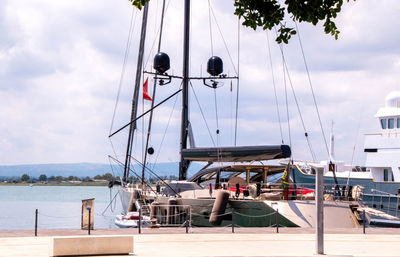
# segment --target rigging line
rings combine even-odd
[[[155,14],[156,14],[154,18],[154,34],[157,30],[157,23],[159,15],[158,14],[159,5],[159,1],[156,1],[156,7]]]
[[[269,58],[271,71],[273,85],[275,98],[276,108],[278,119],[280,131],[281,139],[282,144],[284,144],[283,134],[281,121],[279,107],[277,95],[275,79],[274,72],[273,68],[271,51],[270,46],[269,34],[267,30],[266,34],[267,36]]]
[[[119,138],[112,138],[114,139],[109,138],[111,147],[112,149],[112,151],[115,157],[117,158],[121,157],[122,154],[118,154],[117,150],[115,150],[119,147],[125,147],[126,142],[122,142]],[[137,140],[137,137],[135,137],[136,139],[134,140]],[[140,131],[138,128],[137,131]],[[135,141],[136,142],[135,145],[138,143]]]
[[[199,101],[197,95],[191,82],[190,80],[189,82],[191,87],[197,103],[199,107],[200,111],[201,114],[206,126],[211,139],[214,146],[216,146],[216,145],[211,132],[205,117]]]
[[[219,129],[218,114],[218,108],[217,101],[216,88],[214,88],[214,99],[215,111],[216,119],[217,133],[217,137],[218,135]]]
[[[230,140],[234,141],[233,134],[234,136],[233,131],[233,126],[234,128],[233,123],[233,100],[232,83],[232,79],[230,82]]]
[[[235,125],[234,142],[234,146],[236,146],[237,142],[237,132],[238,114],[239,97],[240,79],[239,73],[240,71],[240,19],[238,16],[238,29],[237,36],[238,40],[237,49],[237,57],[238,55],[237,62],[238,67],[237,72],[237,78],[238,76],[237,83],[236,101],[235,120]]]
[[[122,176],[124,172],[123,169],[125,167],[121,166],[123,167],[120,166],[122,169],[117,172],[114,171],[114,167],[115,168],[112,164],[110,160],[110,157],[108,158],[111,170],[111,172],[115,178],[116,176],[116,174],[121,174],[121,176]],[[110,138],[110,142],[113,149],[113,151],[115,155],[115,159],[118,159],[118,155],[116,153],[114,144]]]
[[[142,114],[138,116],[134,119],[132,120],[128,123],[123,126],[122,127],[111,134],[108,136],[111,137],[118,133],[136,121],[140,119],[150,112],[152,110],[148,110]],[[174,96],[182,91],[182,89],[179,89],[171,95],[166,98],[154,106],[155,109],[170,99]],[[142,131],[138,130],[138,131],[142,133]]]
[[[213,47],[213,39],[212,34],[211,17],[211,7],[210,0],[208,0],[208,14],[209,26],[210,42],[211,52],[211,56],[214,56]]]
[[[145,117],[143,117],[142,122],[142,143],[141,141],[142,145],[142,149],[141,153],[142,161],[143,163],[144,157],[144,123]],[[144,99],[142,96],[142,115],[144,112]],[[143,75],[142,73],[142,79],[143,77],[144,73]],[[143,90],[143,86],[142,87],[142,92]],[[141,81],[142,83],[143,83],[143,81]],[[142,85],[144,84],[142,84],[140,84]],[[143,93],[142,94],[143,96]]]
[[[289,113],[288,96],[287,89],[286,74],[284,62],[284,58],[282,53],[281,52],[282,56],[282,63],[283,73],[284,83],[285,99],[286,109],[287,123],[288,129],[289,143],[291,149],[292,147],[291,131],[290,124],[290,117]],[[276,31],[276,28],[275,29]]]
[[[349,186],[349,182],[351,171],[352,171],[354,158],[356,146],[358,141],[358,137],[360,129],[361,119],[362,115],[360,115],[358,124],[357,129],[356,137],[355,138],[355,142],[353,148],[351,160],[350,167],[351,170],[349,172],[346,184],[346,191],[348,190]]]
[[[126,44],[125,52],[124,56],[122,69],[121,71],[118,89],[116,100],[115,104],[111,123],[110,127],[110,131],[111,133],[114,124],[116,112],[120,96],[121,90],[126,68],[127,61],[129,54],[130,50],[131,42],[133,35],[132,31],[133,31],[136,24],[136,20],[137,12],[135,7],[132,7],[132,11],[128,36]]]
[[[160,31],[159,40],[158,51],[160,51],[161,45],[161,40],[163,32],[163,27],[165,14],[168,8],[170,2],[169,0],[166,7],[165,4],[165,0],[163,0],[162,11],[162,15],[160,25]]]
[[[159,149],[157,152],[157,154],[153,165],[152,168],[154,171],[159,156],[161,152],[162,147],[165,139],[168,128],[169,128],[170,122],[172,118],[178,98],[176,95],[175,100],[173,106],[173,107],[169,116],[169,117],[166,128],[165,128],[163,136],[160,144]],[[182,80],[180,87],[180,89],[181,89],[183,82]]]
[[[151,106],[151,110],[148,123],[148,128],[147,133],[145,146],[144,151],[143,163],[142,172],[142,187],[144,183],[144,175],[147,158],[147,151],[149,143],[150,136],[152,123],[153,116],[154,110],[154,104],[156,93],[156,88],[157,82],[158,81],[154,80],[153,92]],[[157,78],[157,75],[156,76]]]
[[[112,192],[110,187],[110,201],[106,208],[103,211],[101,215],[104,216],[104,214],[109,207],[110,207],[111,212],[114,212],[115,208],[115,205],[113,209],[112,204],[113,203],[116,197],[119,193],[119,191],[117,191],[117,192],[114,196],[113,198],[112,196]],[[116,204],[116,201],[115,202]]]
[[[154,172],[154,171],[147,167],[145,167],[150,173],[160,180],[176,194],[177,196],[181,197],[181,195],[177,192],[167,183],[166,183],[164,179],[163,179]],[[133,159],[139,166],[143,166],[143,164],[138,160],[132,156],[131,155],[131,159]],[[147,183],[145,184],[155,193],[151,186]]]
[[[111,138],[109,138],[110,144],[113,152],[116,158],[117,158],[118,155],[117,154],[113,143]]]
[[[109,157],[108,160],[110,165],[111,171],[114,177],[115,177],[115,176],[116,172],[115,174],[113,166]]]
[[[151,53],[152,53],[155,46],[156,39],[158,38],[159,34],[161,29],[159,27],[155,37],[154,38],[152,45],[152,46],[146,59],[144,67],[146,67],[150,59],[151,55]],[[167,11],[171,0],[169,0],[165,8],[165,9],[164,13],[165,12]]]
[[[303,47],[299,29],[296,20],[295,23],[296,29],[298,33],[298,37],[302,54],[306,70],[309,82],[310,88],[312,93],[314,105],[315,106],[318,117],[319,123],[323,137],[327,153],[328,153],[329,156],[329,151],[327,142],[321,119],[318,106],[317,104],[315,95],[313,87],[311,80],[309,71],[305,55]]]
[[[283,49],[282,45],[280,45],[280,49],[282,57],[284,68],[284,69],[286,72],[289,83],[295,102],[299,115],[304,132],[308,146],[309,146],[310,152],[314,161],[315,161],[315,157],[314,153],[312,149],[311,141],[309,140],[308,135],[304,121],[300,108],[298,101],[293,85],[290,75],[287,65],[284,55]],[[286,103],[287,105],[289,104],[287,103]]]
[[[216,124],[217,127],[216,132],[217,150],[217,157],[219,163],[220,161],[220,148],[219,150],[220,144],[219,140],[220,142],[219,132],[220,134],[219,127],[218,110],[217,97],[216,86],[214,89],[214,102],[215,106]]]
[[[313,160],[315,163],[316,159],[315,156],[310,139],[309,139],[307,131],[305,125],[304,121],[297,98],[290,75],[285,58],[284,61],[284,66],[286,70],[287,76],[292,93],[296,104],[297,110],[298,110],[304,132],[305,137]]]
[[[122,163],[118,160],[113,158],[113,157],[109,155],[109,159],[110,158],[118,164],[123,165],[123,163]],[[130,172],[132,172],[135,176],[136,174],[136,177],[140,178],[136,172],[134,172],[134,170],[129,167],[128,167]],[[150,184],[146,183],[146,186],[152,191],[155,193],[156,193],[152,188]],[[130,156],[130,158],[137,162],[140,165],[142,165],[139,161],[132,156]],[[159,177],[155,174],[153,174],[157,177]],[[162,180],[161,178],[158,179]],[[147,166],[146,168],[148,169]]]
[[[214,11],[211,5],[210,6],[211,12],[212,14],[218,29],[220,35],[223,41],[224,45],[224,46],[227,52],[232,65],[237,77],[239,76],[239,73],[234,64],[232,57],[230,53],[226,42],[221,29],[216,18]],[[240,18],[239,20],[239,26],[240,24]]]

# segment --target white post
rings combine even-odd
[[[321,170],[317,170],[316,175],[316,218],[317,216],[316,225],[316,254],[324,254],[323,239],[324,228],[323,226],[324,222],[323,221],[323,198],[324,190],[323,171]]]

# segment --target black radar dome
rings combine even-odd
[[[166,53],[160,52],[156,54],[154,58],[154,68],[158,73],[162,74],[166,72],[170,67],[170,61],[169,57]]]
[[[212,76],[216,76],[220,75],[223,71],[223,62],[221,58],[217,56],[213,56],[208,60],[207,65],[207,72]]]

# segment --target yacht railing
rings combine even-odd
[[[399,217],[399,207],[400,195],[397,195],[389,193],[375,189],[371,189],[371,193],[369,194],[363,194],[363,200],[372,208],[386,213],[390,215],[392,215],[396,217]]]
[[[352,196],[352,192],[353,186],[348,186],[345,184],[324,184],[324,195],[330,195],[332,196],[332,200],[338,200],[349,201],[354,200]],[[312,190],[315,190],[315,183],[289,183],[289,187],[291,191],[293,191],[296,195],[296,199],[300,199],[301,200],[305,198],[303,197],[309,198],[305,192],[309,193],[311,189]],[[300,191],[300,196],[298,196],[298,195]]]

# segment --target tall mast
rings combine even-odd
[[[145,150],[144,154],[144,158],[142,168],[142,175],[141,180],[142,188],[144,188],[145,169],[147,160],[148,148],[150,136],[152,126],[153,114],[155,100],[157,84],[157,73],[154,78],[154,82],[152,99],[151,104],[150,115],[148,125],[148,129],[147,133]],[[161,19],[160,24],[160,29],[159,40],[158,44],[157,53],[160,53],[162,36],[165,10],[165,0],[163,0],[162,11]]]
[[[183,52],[183,74],[182,97],[182,106],[181,129],[181,136],[180,149],[182,154],[182,150],[187,148],[187,142],[189,121],[188,98],[189,73],[189,39],[190,17],[190,0],[185,0],[184,9],[184,38],[183,47],[184,45]],[[181,154],[179,166],[179,180],[185,180],[187,171],[189,165],[189,161],[184,160]]]
[[[123,181],[126,182],[129,175],[130,163],[130,159],[131,155],[134,136],[134,132],[136,128],[136,121],[138,105],[138,98],[140,89],[142,70],[144,52],[144,48],[146,35],[147,22],[148,10],[148,1],[144,6],[142,19],[142,23],[140,40],[138,57],[137,61],[137,65],[135,83],[134,93],[132,101],[131,122],[129,132],[127,148],[126,153],[124,170]]]

